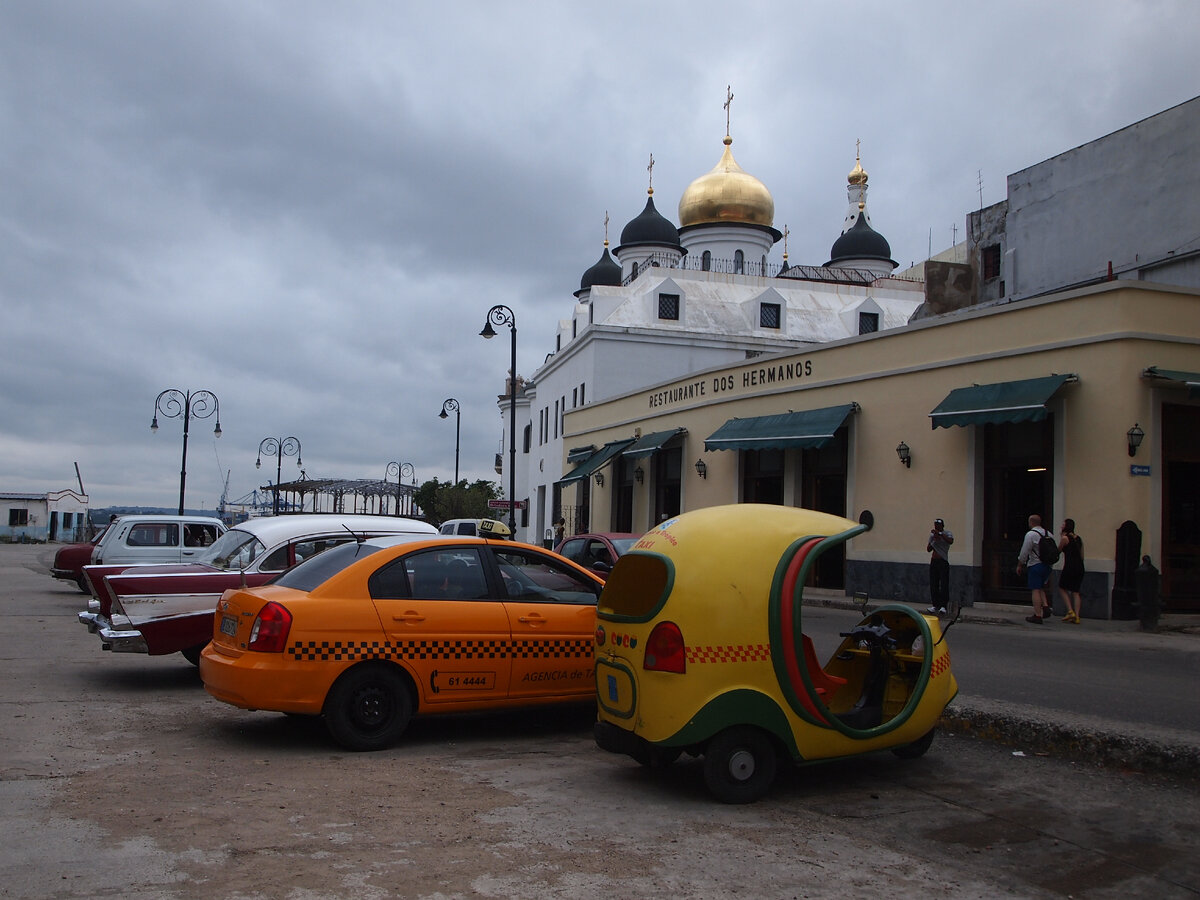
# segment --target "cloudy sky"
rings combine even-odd
[[[309,477],[381,477],[388,461],[412,462],[419,480],[453,478],[454,422],[436,416],[445,397],[462,404],[462,477],[498,479],[490,467],[503,435],[496,403],[508,364],[508,331],[489,343],[477,336],[490,305],[504,302],[517,313],[519,373],[531,376],[551,348],[556,321],[570,314],[580,275],[601,255],[606,210],[614,247],[622,227],[643,207],[651,152],[657,208],[675,222],[680,193],[721,157],[726,85],[733,85],[733,153],[775,196],[777,229],[789,228],[789,262],[823,264],[846,211],[846,179],[860,138],[872,220],[903,266],[950,246],[972,208],[1003,200],[1006,175],[1184,101],[1200,92],[1200,3],[1190,0],[991,3],[537,2],[223,1],[0,2],[0,492],[74,488],[76,461],[93,506],[177,504],[182,421],[161,419],[158,434],[149,432],[155,397],[166,388],[216,393],[224,436],[214,441],[212,418],[191,423],[187,506],[215,506],[228,473],[231,500],[274,478],[274,461],[254,470],[262,438],[297,436]]]

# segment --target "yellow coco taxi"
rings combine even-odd
[[[389,746],[402,734],[412,715],[592,700],[595,605],[603,584],[596,576],[552,552],[506,540],[430,535],[398,535],[342,545],[303,562],[265,586],[227,590],[217,604],[212,641],[201,654],[200,673],[207,691],[219,700],[247,709],[322,715],[333,738],[350,750],[376,750]]]
[[[683,752],[704,756],[704,778],[712,794],[726,803],[755,801],[769,789],[781,759],[803,764],[889,749],[903,757],[917,757],[928,749],[941,712],[957,691],[938,621],[901,604],[879,606],[848,632],[830,660],[822,667],[802,626],[802,587],[820,555],[872,527],[870,512],[859,522],[802,509],[754,504],[699,509],[667,521],[645,535],[609,574],[597,613],[596,683],[599,714],[594,736],[601,749],[628,754],[645,765],[669,765]]]

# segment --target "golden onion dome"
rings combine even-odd
[[[730,147],[732,140],[728,135],[724,139],[725,149],[719,162],[710,172],[694,180],[683,193],[679,203],[679,215],[680,227],[709,223],[741,223],[773,227],[774,204],[772,196],[763,183],[743,170],[733,158]]]
[[[853,170],[848,174],[848,185],[866,185],[868,180],[868,173],[862,168],[860,159],[856,155],[856,164]]]

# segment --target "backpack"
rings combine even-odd
[[[1060,559],[1060,551],[1057,542],[1044,530],[1043,530],[1037,544],[1037,554],[1040,562],[1048,566],[1052,566]]]

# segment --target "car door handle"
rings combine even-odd
[[[425,621],[426,617],[414,611],[410,611],[402,614],[394,615],[392,620],[400,622],[419,623]]]
[[[536,613],[531,615],[518,617],[518,621],[524,624],[542,625],[546,624],[546,619],[539,614]]]

